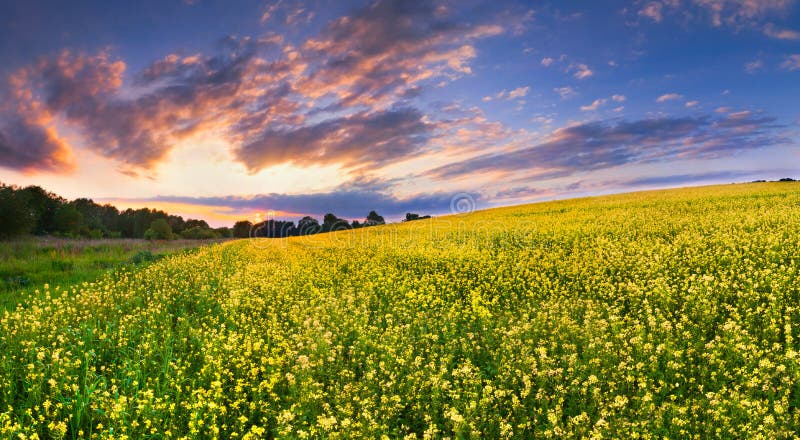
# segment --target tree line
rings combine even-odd
[[[355,220],[350,222],[331,213],[326,214],[321,222],[309,215],[296,222],[270,219],[262,222],[238,221],[230,228],[226,227],[212,228],[202,219],[188,219],[159,210],[147,208],[120,210],[109,204],[98,204],[87,198],[80,198],[70,201],[38,186],[19,187],[0,183],[0,238],[9,238],[31,234],[69,237],[170,239],[177,238],[198,239],[263,237],[276,238],[315,234],[340,230],[360,228],[384,224],[386,220],[373,209],[363,221]],[[404,221],[410,221],[431,218],[408,212]]]
[[[173,238],[206,239],[232,237],[232,230],[226,227],[211,228],[206,221],[199,219],[187,219],[158,210],[148,208],[120,210],[109,204],[99,204],[87,198],[80,198],[70,201],[38,186],[17,187],[0,183],[0,239],[31,234],[69,237],[102,238],[138,238],[169,239]]]

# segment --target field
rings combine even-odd
[[[29,237],[10,241],[0,242],[0,309],[13,307],[24,292],[40,288],[46,283],[54,287],[61,285],[65,286],[95,279],[103,274],[124,264],[140,264],[154,261],[167,254],[204,245],[207,241],[188,240],[152,241],[137,239],[72,239],[48,237]]]
[[[308,237],[242,240],[210,246],[136,267],[126,266],[97,280],[61,288],[46,285],[0,315],[0,436],[8,438],[519,438],[793,438],[800,429],[800,183],[758,183],[638,193],[543,203]]]

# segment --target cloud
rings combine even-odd
[[[508,95],[509,100],[510,99],[515,99],[525,97],[528,93],[530,89],[529,85],[524,87],[519,87],[510,91]]]
[[[482,98],[483,101],[502,100],[511,100],[523,98],[529,93],[530,87],[525,85],[524,87],[520,87],[507,91],[505,89],[499,92],[493,96],[486,96]]]
[[[50,142],[44,142],[41,151],[28,148],[26,154],[43,154],[41,169],[66,168],[70,145],[60,139],[55,127],[76,133],[80,145],[121,163],[124,171],[132,173],[137,169],[154,169],[181,142],[199,134],[213,131],[230,143],[236,159],[254,161],[245,165],[254,172],[279,160],[301,164],[338,163],[351,168],[371,140],[377,158],[363,163],[375,165],[416,150],[434,123],[421,121],[425,116],[408,104],[427,86],[447,82],[471,73],[470,61],[478,54],[473,42],[503,33],[530,19],[530,15],[490,17],[479,22],[462,20],[457,9],[439,8],[433,1],[378,0],[332,22],[297,48],[271,32],[259,37],[228,37],[220,41],[212,54],[171,54],[126,77],[126,64],[105,50],[94,54],[67,52],[42,59],[13,73],[9,79],[8,116],[4,116],[4,150],[21,153],[20,141],[48,132]],[[264,21],[279,13],[283,20],[307,20],[307,12],[292,2],[280,2],[264,10]],[[341,140],[348,129],[366,139],[346,147]],[[33,166],[30,158],[5,159],[7,166]],[[520,99],[530,90],[523,87],[507,92],[510,99]],[[397,131],[409,129],[405,136]]]
[[[71,149],[65,141],[59,138],[53,129],[39,124],[30,123],[15,116],[9,116],[5,124],[0,125],[0,167],[18,170],[25,172],[44,171],[56,173],[66,173],[72,171],[75,167]]]
[[[715,172],[688,174],[683,174],[659,176],[643,177],[620,182],[621,185],[630,187],[643,186],[658,186],[683,184],[695,182],[728,180],[732,181],[755,175],[757,172],[750,171],[746,172],[738,171],[716,171]]]
[[[427,141],[434,128],[433,124],[425,121],[423,116],[419,111],[412,109],[394,109],[371,113],[360,113],[304,126],[266,130],[257,138],[235,150],[235,156],[253,172],[268,166],[288,162],[301,165],[340,163],[347,168],[379,165],[406,157],[415,152]]]
[[[713,26],[718,27],[724,25],[735,27],[741,27],[751,25],[758,22],[767,17],[779,15],[788,9],[794,0],[692,0],[692,3],[705,10],[709,16]]]
[[[305,215],[320,216],[330,212],[344,218],[353,219],[364,218],[372,209],[389,218],[399,218],[409,211],[424,214],[450,214],[451,202],[457,194],[442,192],[417,194],[402,198],[375,189],[341,188],[330,192],[307,194],[291,194],[273,193],[242,196],[200,197],[176,196],[163,196],[133,200],[139,202],[160,202],[185,204],[218,208],[230,214],[239,214],[245,217],[257,212],[273,211],[295,213],[297,218]],[[480,205],[482,198],[479,193],[469,193],[469,197]]]
[[[592,102],[592,104],[580,107],[581,112],[582,111],[596,111],[600,106],[604,105],[608,101],[605,99],[598,99]]]
[[[793,31],[775,28],[770,22],[764,26],[764,22],[772,18],[779,18],[784,17],[795,0],[654,0],[645,3],[641,8],[635,11],[639,17],[645,17],[655,22],[660,22],[669,14],[677,16],[684,20],[697,19],[708,22],[714,27],[727,27],[736,31],[747,28],[763,30],[765,34],[773,38],[788,39],[793,39]]]
[[[775,118],[742,115],[737,117],[714,118],[707,116],[675,118],[663,117],[633,121],[595,122],[573,125],[555,130],[543,141],[535,145],[508,152],[481,155],[459,162],[442,166],[427,172],[426,176],[436,179],[458,178],[476,173],[496,173],[500,178],[507,174],[521,173],[531,178],[543,179],[567,176],[576,173],[610,168],[630,164],[696,159],[709,159],[735,155],[743,151],[759,149],[784,143],[786,139],[768,134],[775,126]]]
[[[17,108],[30,108],[34,119],[43,120],[58,118],[81,134],[85,147],[130,167],[150,169],[163,159],[176,143],[206,128],[225,126],[239,119],[244,108],[255,109],[258,101],[246,99],[242,94],[265,84],[255,78],[277,67],[260,65],[255,54],[260,44],[248,38],[223,40],[221,54],[211,57],[197,55],[186,57],[171,55],[151,64],[136,77],[139,94],[122,89],[125,62],[113,59],[106,51],[95,54],[75,53],[65,50],[54,58],[43,58],[33,65],[21,69],[11,75],[9,82]],[[269,96],[269,92],[261,92],[262,96]]]
[[[652,1],[646,4],[638,13],[639,16],[643,16],[648,18],[652,20],[657,23],[662,21],[662,9],[663,5],[659,2]]]
[[[800,40],[800,32],[794,30],[778,28],[772,24],[767,24],[764,29],[764,34],[772,38],[783,40],[797,41]]]
[[[659,96],[656,100],[656,102],[661,103],[674,100],[679,100],[683,98],[683,95],[682,95],[675,93],[670,93]]]
[[[585,64],[576,64],[570,68],[574,71],[573,76],[577,79],[585,79],[593,76],[593,71]]]
[[[499,191],[495,194],[495,198],[502,199],[511,199],[528,198],[536,196],[543,196],[552,194],[552,191],[544,189],[527,186],[520,186],[504,189]]]
[[[285,0],[279,0],[270,3],[265,7],[260,18],[260,23],[265,24],[274,19],[278,18],[281,23],[290,26],[294,26],[298,24],[307,24],[315,17],[315,13],[302,5],[302,3]]]
[[[297,84],[298,90],[305,95],[316,99],[329,95],[338,98],[347,105],[370,104],[391,99],[407,87],[436,78],[447,81],[472,73],[469,63],[478,53],[471,42],[503,33],[511,24],[488,23],[472,25],[448,15],[449,9],[441,9],[430,1],[408,2],[393,0],[380,0],[355,11],[351,15],[332,21],[319,36],[310,39],[302,44],[306,57],[314,63],[308,76]]]
[[[569,61],[569,57],[563,53],[558,58],[546,57],[541,60],[541,64],[546,67],[549,67],[558,63],[559,68],[565,73],[570,74],[577,79],[585,79],[591,77],[594,73],[587,64],[573,61]]]
[[[693,101],[688,101],[685,103],[685,107],[687,108],[691,108],[695,107],[699,105],[699,101],[695,100],[691,100]]]
[[[745,71],[748,73],[754,73],[763,68],[764,63],[760,60],[754,60],[756,61],[749,62],[745,64]]]
[[[794,54],[792,55],[788,55],[783,63],[779,66],[783,69],[791,71],[800,70],[800,54]]]
[[[552,89],[554,92],[560,95],[561,99],[567,99],[573,97],[577,95],[577,93],[573,88],[569,87],[560,87]]]
[[[618,94],[614,94],[616,95],[612,95],[611,99],[616,102],[625,102],[627,98],[626,97],[626,96]]]

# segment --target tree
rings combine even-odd
[[[0,184],[0,238],[6,238],[26,234],[32,231],[36,222],[35,212],[28,206],[25,194],[14,188]]]
[[[185,229],[188,229],[198,227],[204,229],[210,229],[210,227],[207,222],[203,220],[195,219],[188,219],[185,223]]]
[[[385,224],[385,220],[382,216],[378,215],[376,211],[372,210],[367,216],[366,219],[366,223],[368,226],[372,226],[376,225]]]
[[[169,240],[175,237],[171,227],[166,219],[161,218],[155,220],[150,224],[150,228],[145,231],[144,238],[150,240]]]
[[[61,205],[66,204],[66,200],[37,186],[29,186],[19,191],[26,195],[27,200],[27,204],[34,214],[35,218],[35,223],[32,232],[37,235],[43,235],[55,231],[55,214]]]
[[[85,226],[83,222],[83,215],[78,211],[74,205],[70,203],[61,206],[55,213],[54,224],[56,231],[69,235],[79,235]]]
[[[184,219],[180,216],[174,215],[169,215],[167,221],[170,225],[174,233],[178,234],[182,232],[185,228],[185,223]]]
[[[331,213],[327,213],[323,219],[322,232],[327,232],[339,230],[350,229],[350,224],[346,220],[338,218],[337,216]]]
[[[411,221],[425,219],[429,219],[431,215],[420,216],[419,214],[413,213],[406,213],[405,220],[406,222]]]
[[[238,238],[249,238],[253,227],[253,224],[249,221],[243,220],[245,221],[238,221],[234,224],[233,229],[233,237]]]
[[[315,234],[321,232],[321,228],[318,220],[309,216],[306,216],[298,221],[297,229],[298,235],[310,235]]]
[[[192,239],[211,239],[220,238],[219,234],[217,234],[214,230],[207,228],[195,227],[186,229],[180,234],[183,238]]]
[[[232,238],[233,236],[233,231],[231,228],[227,227],[221,227],[213,229],[215,233],[219,234],[220,237],[225,238]]]

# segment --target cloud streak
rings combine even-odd
[[[467,176],[477,173],[492,172],[501,176],[519,172],[529,178],[548,178],[563,177],[579,172],[592,171],[616,167],[623,165],[694,159],[701,160],[732,156],[744,151],[758,149],[786,142],[786,139],[770,134],[770,130],[775,127],[775,118],[740,113],[721,118],[706,116],[674,118],[664,117],[633,121],[595,122],[579,124],[555,130],[548,138],[538,144],[506,153],[480,155],[464,161],[439,167],[424,174],[428,177],[438,179],[449,179]]]
[[[140,199],[129,199],[127,201],[176,203],[218,208],[230,214],[250,215],[256,212],[262,213],[271,211],[295,213],[298,218],[304,215],[321,216],[329,212],[345,218],[354,219],[364,218],[372,209],[389,218],[399,218],[408,212],[416,212],[426,214],[449,214],[454,197],[463,197],[463,194],[441,192],[418,194],[401,198],[374,189],[356,188],[343,188],[335,191],[311,194],[290,194],[274,193],[243,196],[200,197],[182,196],[162,196]],[[479,193],[469,193],[468,196],[480,206],[482,199]]]

